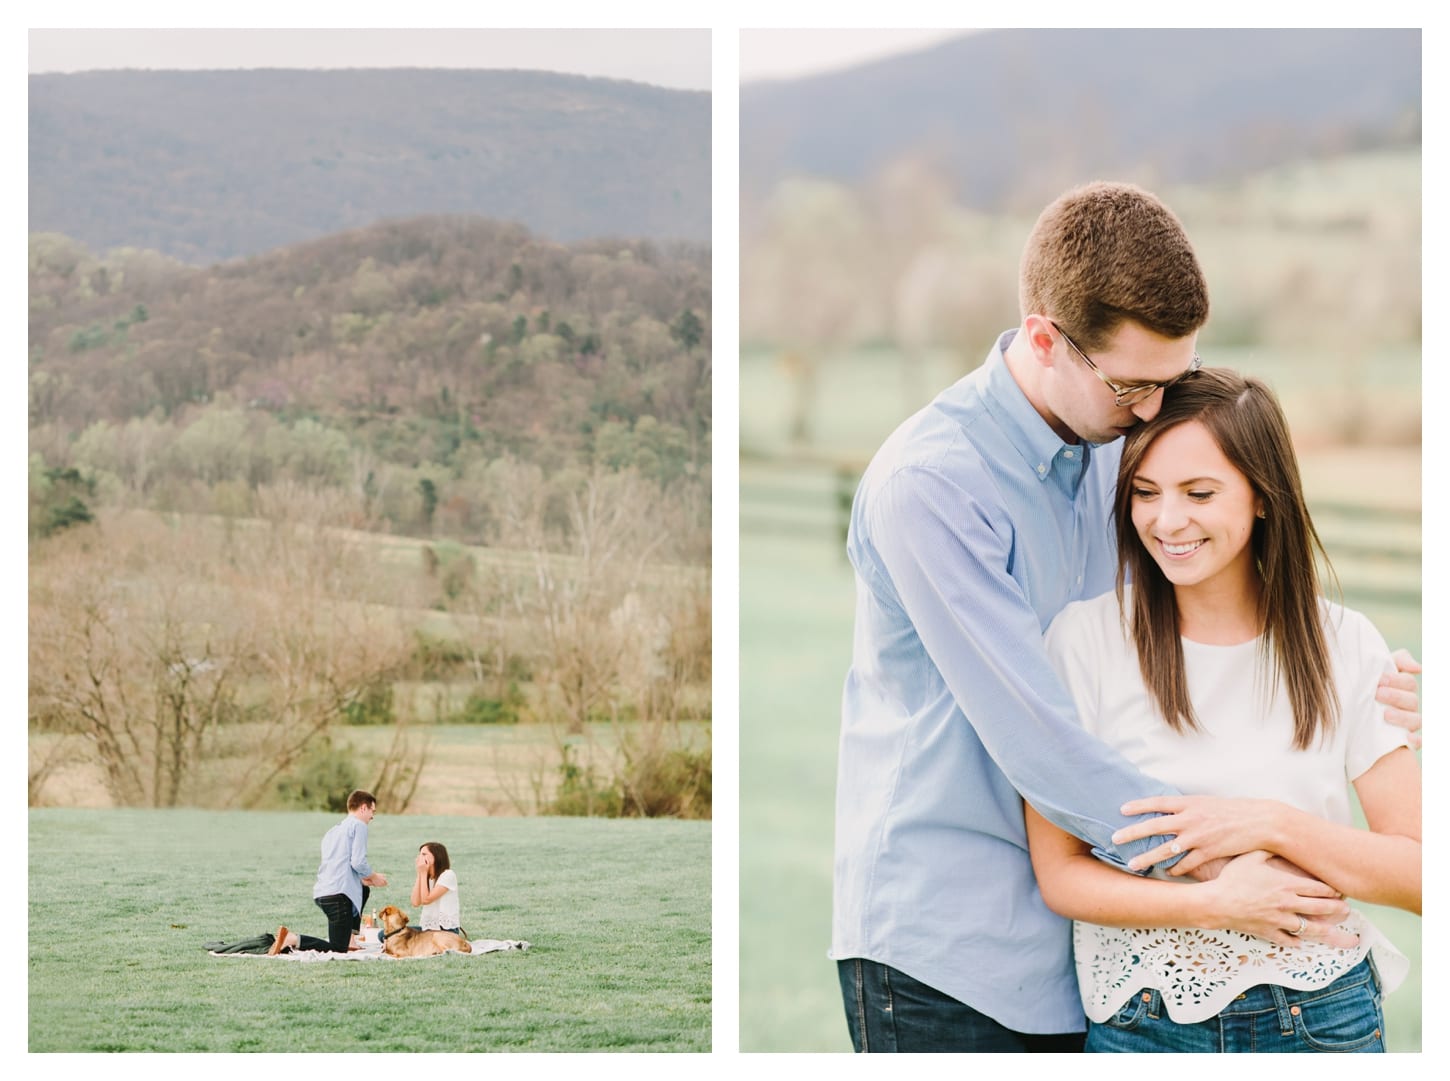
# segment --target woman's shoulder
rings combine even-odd
[[[1320,598],[1321,619],[1332,643],[1347,652],[1389,655],[1389,648],[1382,634],[1370,618],[1358,610],[1346,607],[1327,598]]]
[[[1072,602],[1065,606],[1049,626],[1045,635],[1045,644],[1050,658],[1059,670],[1098,666],[1111,661],[1129,645],[1116,594],[1110,591],[1096,597]],[[1125,604],[1130,603],[1130,597],[1125,591]]]
[[[1049,626],[1049,633],[1054,634],[1088,632],[1096,632],[1108,627],[1121,627],[1121,613],[1116,593],[1111,590],[1092,598],[1070,602],[1062,609]],[[1125,587],[1124,605],[1131,604],[1131,587]]]
[[[437,879],[437,884],[452,889],[457,889],[457,877],[455,871],[450,867],[442,872]]]

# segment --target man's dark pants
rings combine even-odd
[[[1083,1032],[1048,1035],[1024,1034],[1005,1028],[987,1016],[890,966],[863,959],[838,960],[838,972],[852,1041],[856,1052],[1082,1052],[1085,1036]]]
[[[343,953],[348,952],[352,933],[360,929],[360,911],[354,912],[351,900],[344,894],[335,894],[315,898],[315,903],[327,916],[329,931],[328,937],[330,952]],[[366,907],[371,888],[362,886],[362,910]]]

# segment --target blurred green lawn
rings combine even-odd
[[[825,958],[830,936],[834,788],[840,693],[850,654],[855,581],[840,545],[825,530],[813,536],[741,534],[740,763],[740,1044],[742,1051],[850,1051],[834,963]],[[1404,912],[1372,908],[1374,922],[1415,961],[1408,981],[1385,1001],[1390,1049],[1415,1052],[1421,1045],[1420,919]],[[1349,600],[1373,617],[1393,646],[1406,646],[1419,655],[1419,611],[1378,611],[1353,598]]]
[[[841,687],[850,656],[853,580],[844,557],[822,543],[746,534],[741,536],[740,615],[740,1007],[742,1051],[850,1051],[833,963],[825,956],[829,945],[836,747]]]

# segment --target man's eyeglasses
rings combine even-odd
[[[1167,381],[1124,385],[1116,382],[1105,375],[1086,353],[1082,351],[1062,329],[1054,322],[1049,321],[1062,337],[1086,364],[1089,368],[1115,395],[1115,405],[1121,407],[1135,405],[1145,400],[1161,389],[1167,389],[1199,369],[1202,363],[1199,355],[1195,352],[1189,367],[1186,371]]]

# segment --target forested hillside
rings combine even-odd
[[[439,533],[472,543],[496,543],[498,490],[525,470],[549,493],[567,493],[590,471],[631,469],[656,485],[663,501],[673,507],[670,558],[697,560],[707,552],[710,436],[710,259],[704,248],[624,240],[555,244],[514,225],[463,216],[390,222],[202,270],[136,248],[97,254],[63,235],[37,234],[29,241],[32,529],[46,530],[61,487],[72,498],[152,508],[246,515],[261,488],[284,481],[346,495],[352,525],[427,536]]]
[[[411,806],[470,813],[710,816],[710,410],[709,95],[529,71],[271,71],[88,73],[30,79],[29,396],[29,798],[32,805],[328,807],[359,786],[396,814]]]

